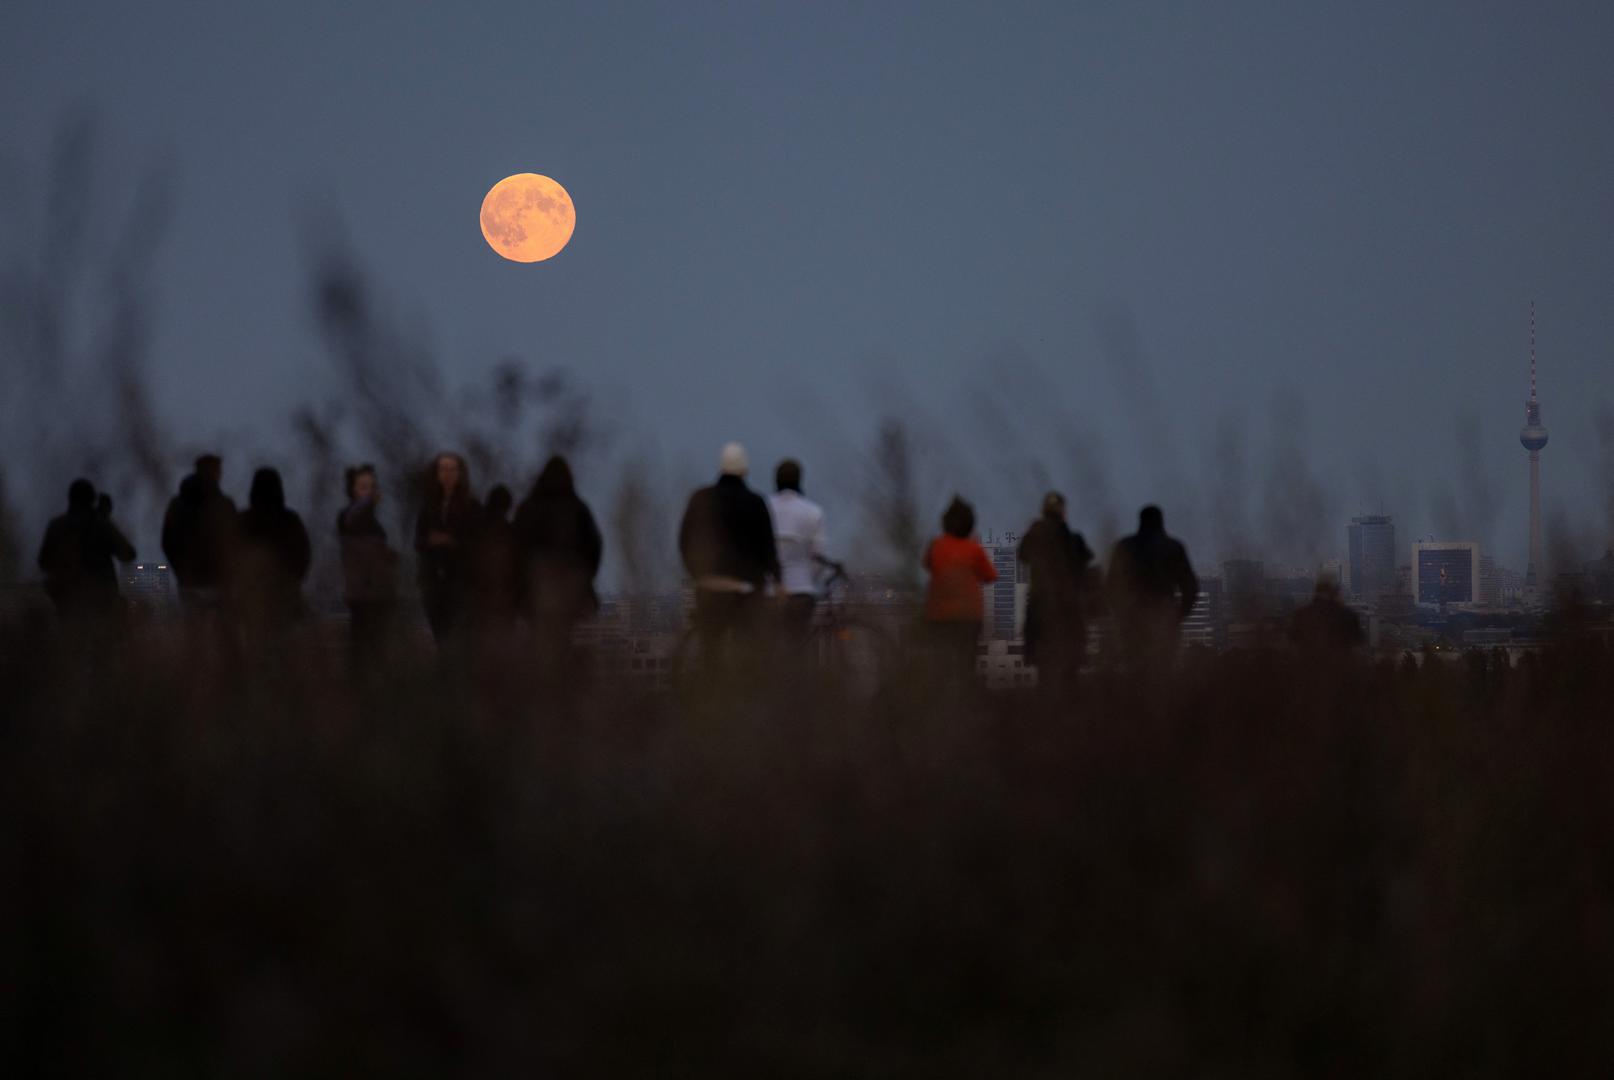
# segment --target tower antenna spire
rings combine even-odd
[[[1537,401],[1536,358],[1536,327],[1535,302],[1532,298],[1530,305],[1530,401]]]
[[[1533,597],[1539,584],[1538,574],[1545,572],[1540,513],[1540,488],[1539,467],[1540,451],[1548,444],[1548,433],[1541,421],[1541,407],[1537,396],[1535,324],[1535,303],[1532,299],[1530,306],[1530,393],[1525,405],[1525,423],[1520,432],[1520,442],[1528,452],[1530,484],[1530,536],[1529,559],[1526,576],[1526,589]]]

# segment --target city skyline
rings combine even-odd
[[[780,11],[690,6],[676,13],[605,4],[553,12],[541,25],[516,4],[465,13],[364,4],[231,12],[174,4],[73,6],[22,0],[0,15],[0,94],[30,104],[0,121],[7,198],[6,265],[45,263],[40,251],[107,254],[48,236],[65,130],[86,113],[96,118],[83,206],[96,212],[88,237],[116,236],[143,191],[172,210],[139,274],[152,422],[171,435],[170,484],[197,449],[223,450],[234,489],[261,463],[288,462],[299,409],[328,416],[346,392],[310,300],[313,238],[347,245],[386,329],[436,366],[446,403],[483,391],[509,356],[571,371],[616,436],[578,464],[582,485],[604,503],[632,460],[653,461],[666,489],[709,479],[721,443],[737,437],[760,463],[796,456],[849,544],[856,535],[865,459],[884,414],[904,415],[922,442],[917,501],[927,524],[958,489],[991,521],[1030,520],[1042,488],[1065,489],[1084,533],[1127,532],[1140,504],[1159,503],[1171,529],[1207,560],[1256,544],[1281,559],[1338,550],[1337,522],[1384,507],[1408,536],[1473,535],[1509,563],[1525,562],[1528,499],[1514,448],[1525,306],[1537,298],[1555,452],[1542,489],[1542,529],[1590,552],[1612,535],[1597,418],[1611,396],[1608,282],[1614,138],[1601,113],[1614,79],[1598,44],[1614,34],[1614,11],[1587,2],[1546,21],[1521,10],[1458,18],[1436,11],[1186,11],[1164,20],[1133,9],[983,11],[915,5]],[[524,168],[555,176],[577,199],[577,233],[548,263],[516,267],[487,250],[476,212],[491,183]],[[92,430],[118,414],[117,382],[64,373]],[[69,477],[7,479],[18,512],[38,528]],[[421,421],[451,446],[446,414]],[[373,451],[347,431],[344,454]],[[47,436],[70,433],[57,407]]]

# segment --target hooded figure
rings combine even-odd
[[[592,615],[599,607],[593,584],[601,562],[603,546],[601,535],[588,505],[576,493],[571,469],[563,456],[550,457],[516,512],[512,527],[516,552],[518,601],[540,632],[567,630],[579,619]]]
[[[1165,533],[1161,509],[1148,505],[1140,511],[1138,532],[1117,542],[1110,560],[1106,590],[1129,661],[1136,668],[1156,667],[1169,668],[1175,657],[1180,622],[1191,612],[1198,598],[1199,584],[1183,545]]]
[[[69,510],[49,522],[38,557],[38,564],[45,577],[45,589],[61,615],[69,617],[109,615],[117,613],[118,592],[114,558],[127,563],[135,558],[135,550],[110,520],[110,505],[105,516],[98,511],[95,488],[87,479],[77,479],[69,486]]]
[[[231,592],[243,617],[286,622],[301,612],[301,585],[311,565],[311,549],[308,535],[299,515],[287,508],[280,474],[273,468],[259,468],[253,476],[248,508],[240,513],[238,550],[231,569]]]
[[[194,596],[196,590],[213,590],[220,587],[235,538],[237,515],[235,504],[220,490],[221,458],[207,453],[196,459],[194,471],[182,481],[177,495],[171,500],[165,513],[162,535],[162,549],[172,568],[182,596]]]
[[[418,556],[418,578],[424,607],[434,638],[440,644],[459,627],[467,617],[474,580],[472,549],[480,524],[481,508],[471,493],[470,479],[464,459],[456,453],[441,453],[434,459],[425,476],[423,502],[416,522],[415,545]]]
[[[1093,554],[1081,534],[1068,528],[1064,496],[1052,491],[1044,499],[1041,517],[1029,527],[1017,551],[1018,561],[1028,567],[1030,577],[1024,631],[1025,661],[1038,667],[1039,685],[1054,690],[1061,689],[1076,673],[1085,661],[1087,629],[1085,606],[1085,587]]]

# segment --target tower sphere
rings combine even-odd
[[[1548,444],[1548,432],[1544,427],[1538,424],[1531,424],[1522,428],[1520,434],[1520,441],[1522,446],[1529,451],[1539,451]]]

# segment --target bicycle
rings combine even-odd
[[[809,663],[820,678],[836,681],[855,697],[869,697],[876,691],[889,668],[893,650],[889,636],[875,625],[848,612],[845,592],[850,583],[844,564],[819,556],[816,561],[829,573],[819,584],[821,602],[816,606],[813,623],[806,638],[805,651]]]
[[[869,697],[877,690],[893,656],[893,647],[889,636],[869,622],[848,613],[844,593],[850,581],[843,563],[818,556],[815,561],[828,573],[817,583],[820,599],[805,635],[798,638],[787,626],[782,606],[772,599],[763,600],[764,640],[730,643],[739,647],[719,657],[706,657],[703,652],[705,643],[697,626],[686,628],[670,656],[670,674],[673,685],[695,689],[709,685],[714,677],[733,672],[732,664],[747,656],[766,670],[777,670],[782,674],[797,661],[818,680],[833,680],[855,697]]]

